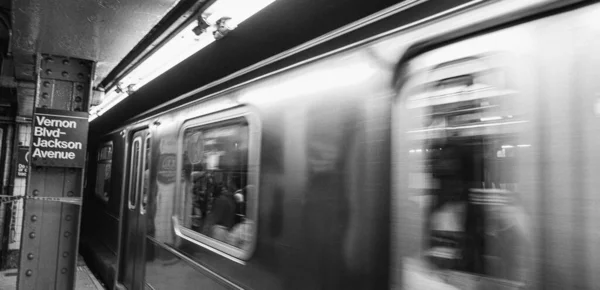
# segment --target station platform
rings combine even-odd
[[[98,280],[92,273],[87,266],[81,256],[78,257],[76,276],[75,290],[104,290],[106,289]],[[17,276],[17,269],[10,269],[5,271],[0,271],[0,290],[16,290]]]

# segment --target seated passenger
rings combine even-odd
[[[245,205],[246,199],[245,195],[246,195],[247,188],[243,188],[245,189],[240,189],[236,191],[234,195],[234,199],[236,204],[236,213],[235,224],[237,224],[243,222],[245,215]]]
[[[207,224],[208,228],[205,228],[214,239],[225,240],[225,234],[235,225],[235,203],[232,192],[227,187],[223,185],[219,196],[215,199],[214,206],[207,219]]]

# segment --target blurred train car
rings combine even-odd
[[[176,99],[180,105],[156,108],[98,139],[92,150],[84,212],[82,248],[91,264],[110,288],[123,289],[597,289],[600,284],[600,194],[600,179],[595,176],[600,170],[600,5],[594,1],[507,0],[503,1],[464,1],[428,17],[408,22],[410,9],[437,1],[407,1],[321,40],[319,45],[341,38],[352,43],[276,71],[262,72],[251,81],[237,84],[212,95],[203,88]],[[384,33],[366,33],[373,27],[385,27]]]

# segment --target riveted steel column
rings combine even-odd
[[[30,168],[24,208],[18,286],[18,290],[41,289],[74,289],[81,210],[81,206],[63,201],[82,197],[84,174],[84,163],[80,153],[85,151],[87,136],[87,116],[94,65],[92,61],[48,55],[39,55],[37,62],[37,82],[33,116],[32,145],[29,156]],[[35,156],[36,140],[57,138],[52,145],[46,145],[49,151],[67,150],[55,144],[63,138],[72,138],[68,124],[76,117],[75,128],[85,128],[80,135],[85,135],[80,143],[83,149],[76,152],[78,160],[71,158],[56,159],[51,155]],[[44,126],[56,131],[58,137],[42,135],[36,131],[35,126]],[[68,123],[56,123],[39,121],[44,119],[61,120]],[[67,129],[56,128],[65,125]]]

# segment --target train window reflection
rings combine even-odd
[[[526,249],[528,232],[525,228],[526,220],[520,189],[519,170],[519,159],[530,150],[531,144],[522,140],[521,130],[528,121],[514,106],[514,96],[499,88],[480,81],[494,79],[491,75],[466,77],[461,70],[460,77],[452,77],[445,81],[431,82],[417,97],[403,95],[409,126],[405,134],[408,145],[408,182],[407,200],[412,201],[420,209],[406,217],[412,231],[409,248],[418,249],[418,255],[408,253],[404,261],[404,277],[407,289],[419,289],[413,283],[420,283],[424,287],[440,284],[442,289],[516,289],[523,286],[526,270]],[[439,92],[447,90],[447,84],[465,80],[465,87],[476,85],[487,88],[484,95],[473,94],[472,90],[465,90],[448,94]],[[444,67],[446,77],[452,74],[452,67]]]
[[[243,249],[250,245],[253,224],[246,214],[248,203],[248,194],[253,186],[248,183],[248,166],[249,134],[248,125],[245,119],[237,119],[215,125],[190,128],[184,131],[183,182],[185,193],[183,205],[183,226],[196,232],[235,247]]]
[[[95,189],[96,196],[107,203],[110,197],[111,183],[111,170],[112,164],[113,146],[112,142],[105,143],[99,148],[97,156],[97,167]]]

